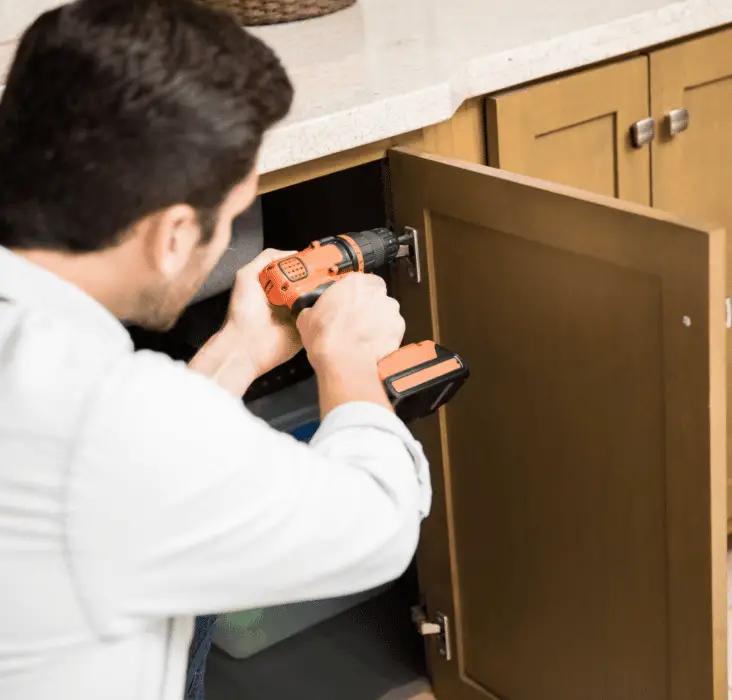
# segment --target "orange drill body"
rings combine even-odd
[[[298,300],[304,309],[306,307],[302,300],[307,300],[313,294],[319,295],[328,286],[353,270],[353,266],[344,267],[344,257],[342,249],[337,245],[329,243],[323,244],[319,241],[315,241],[306,249],[296,254],[271,263],[259,275],[260,282],[271,304],[278,306],[285,306],[298,312]]]
[[[305,250],[269,264],[259,275],[259,281],[271,304],[277,306],[287,306],[295,314],[315,304],[320,295],[331,285],[351,272],[370,272],[397,259],[403,240],[387,229],[376,229],[352,234],[326,238],[313,242]],[[469,371],[460,357],[432,341],[425,341],[402,347],[378,363],[380,377],[396,411],[405,421],[428,415],[451,399],[469,376]]]

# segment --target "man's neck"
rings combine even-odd
[[[46,250],[13,250],[14,253],[43,268],[62,279],[76,286],[103,306],[119,319],[126,319],[133,316],[137,300],[131,284],[131,276],[127,270],[127,265],[122,264],[125,255],[120,255],[119,249],[88,253],[75,254]]]

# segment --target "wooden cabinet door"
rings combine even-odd
[[[732,232],[732,29],[653,52],[650,57],[652,113],[660,125],[659,135],[652,147],[653,179],[653,204],[659,208],[702,219],[724,227],[728,232]],[[687,129],[674,135],[670,133],[669,115],[679,109],[686,109],[689,117]],[[728,471],[732,469],[732,440],[728,440]],[[732,470],[728,481],[728,498],[732,503]],[[728,275],[727,296],[732,297],[732,275]],[[732,365],[727,374],[728,392],[732,387]],[[732,435],[732,415],[728,415],[728,434]],[[732,247],[728,246],[727,256],[731,255]]]
[[[436,639],[427,641],[437,700],[721,700],[726,695],[726,604],[724,319],[719,311],[724,299],[723,232],[697,227],[651,209],[481,166],[398,148],[389,155],[395,225],[419,230],[423,280],[418,284],[399,274],[397,288],[411,341],[431,337],[460,353],[471,369],[470,379],[450,405],[413,426],[431,461],[435,497],[432,514],[424,523],[418,562],[428,617],[448,616],[452,658],[441,656]]]
[[[634,148],[630,139],[631,124],[649,117],[647,57],[640,57],[581,72],[487,99],[487,144],[489,165],[511,171],[643,204],[650,204],[650,158],[648,146]]]

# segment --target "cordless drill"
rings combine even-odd
[[[407,233],[399,237],[387,228],[369,230],[324,238],[313,242],[305,250],[267,265],[259,275],[260,282],[271,304],[275,306],[287,306],[296,315],[304,309],[313,306],[322,293],[339,279],[352,272],[369,273],[408,254],[413,234]],[[468,368],[459,356],[431,340],[404,346],[382,360],[378,365],[380,377],[396,413],[406,422],[432,413],[451,399],[470,375]]]

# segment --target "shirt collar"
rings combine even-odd
[[[27,308],[33,308],[65,318],[74,325],[81,325],[99,335],[103,335],[111,342],[132,348],[132,340],[123,325],[114,315],[98,302],[79,288],[38,265],[0,245],[0,296]]]

